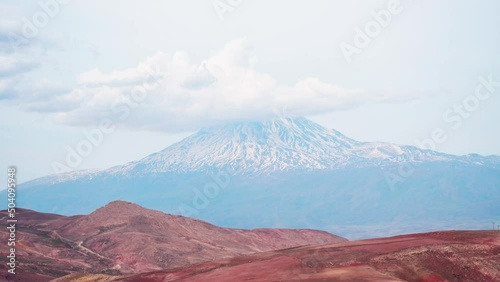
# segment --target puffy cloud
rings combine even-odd
[[[312,115],[332,111],[351,108],[362,104],[402,100],[407,98],[389,92],[349,89],[314,78],[305,78],[292,85],[282,85],[270,75],[256,70],[256,59],[253,55],[250,42],[245,39],[231,41],[221,50],[201,62],[192,62],[188,54],[179,51],[173,54],[158,53],[142,62],[136,67],[106,73],[97,68],[83,73],[77,78],[78,86],[64,95],[58,95],[45,101],[33,101],[24,107],[29,111],[52,112],[57,122],[73,125],[94,125],[107,118],[128,128],[170,131],[191,130],[211,124],[240,119],[255,119],[269,117],[285,110],[290,115]]]
[[[163,65],[167,63],[165,56],[161,53],[149,58],[134,68],[129,68],[124,70],[114,71],[110,73],[104,73],[97,68],[94,69],[81,74],[78,78],[78,82],[80,86],[87,87],[118,87],[138,85],[147,80],[150,72],[153,71],[152,67]]]

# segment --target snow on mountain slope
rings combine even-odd
[[[85,170],[81,170],[66,172],[61,173],[47,176],[35,179],[22,184],[30,186],[47,185],[53,185],[59,183],[70,181],[87,177],[88,179],[92,179],[95,176],[102,174],[106,170],[92,169]]]
[[[183,172],[227,168],[241,172],[261,172],[265,173],[295,169],[304,169],[308,170],[337,168],[351,165],[362,166],[376,165],[401,161],[437,161],[456,160],[457,157],[408,146],[402,146],[385,143],[367,143],[359,142],[349,138],[334,130],[325,128],[305,118],[279,118],[260,122],[239,122],[223,126],[204,129],[161,151],[134,162],[121,166],[112,168],[111,171],[125,173],[130,171],[154,173],[172,171]]]
[[[194,217],[221,225],[242,228],[254,228],[259,226],[322,229],[351,238],[382,236],[447,228],[484,228],[484,221],[497,220],[499,214],[500,157],[475,155],[454,156],[408,146],[380,143],[359,142],[303,118],[289,118],[258,122],[242,122],[204,129],[161,151],[139,160],[105,170],[73,172],[45,177],[20,185],[21,189],[26,189],[18,204],[22,207],[40,211],[70,215],[87,213],[108,202],[116,200],[131,201],[166,212]],[[410,174],[398,175],[401,168],[412,169]]]
[[[397,164],[404,162],[421,162],[454,161],[470,164],[496,166],[500,165],[500,157],[494,156],[485,157],[478,155],[457,156],[440,153],[411,146],[406,146],[380,142],[360,142],[349,138],[337,131],[326,128],[305,118],[277,118],[265,121],[245,121],[203,129],[196,133],[158,152],[139,160],[105,170],[90,170],[65,173],[33,180],[30,184],[52,184],[86,177],[90,179],[102,174],[124,175],[133,174],[153,174],[167,172],[200,172],[224,169],[228,169],[235,173],[267,173],[294,170],[312,170],[333,169],[347,167],[365,167]]]

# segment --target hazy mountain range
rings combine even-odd
[[[350,238],[362,238],[448,228],[487,228],[492,220],[500,220],[500,157],[476,155],[456,156],[409,146],[378,142],[360,142],[349,138],[334,130],[325,128],[305,118],[278,118],[265,121],[245,121],[204,129],[165,149],[139,160],[107,169],[70,172],[41,178],[20,185],[18,202],[23,207],[41,211],[67,214],[88,213],[112,200],[126,200],[166,212],[196,217],[223,226],[243,228],[263,227],[312,228],[325,230]]]

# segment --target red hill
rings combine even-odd
[[[75,272],[123,274],[169,269],[217,259],[233,257],[248,254],[305,245],[344,242],[345,239],[326,232],[302,229],[297,230],[283,229],[260,229],[250,230],[223,228],[198,220],[181,216],[172,215],[144,208],[128,202],[114,201],[88,215],[68,217],[25,210],[18,210],[17,253],[23,271],[16,277],[22,281],[45,281]],[[5,241],[8,235],[7,230],[0,230],[0,239]],[[3,210],[0,214],[4,221],[7,215]]]

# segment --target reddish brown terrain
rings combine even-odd
[[[87,275],[74,275],[54,280],[57,282],[78,281],[134,281],[149,282],[182,281],[215,281],[219,282],[256,281],[414,281],[428,282],[449,281],[500,281],[500,231],[446,231],[368,240],[345,242],[315,246],[306,246],[213,261],[167,271],[159,271],[125,276]]]
[[[98,209],[89,215],[69,217],[20,209],[15,213],[18,220],[16,234],[16,254],[18,261],[16,277],[7,275],[6,264],[0,264],[3,279],[10,281],[31,281],[42,282],[73,273],[87,273],[119,275],[171,269],[207,261],[305,245],[345,242],[345,239],[326,232],[302,229],[295,230],[287,229],[259,229],[249,230],[221,228],[202,221],[180,216],[171,215],[143,208],[131,203],[116,201]],[[8,229],[0,229],[0,240],[7,242]],[[0,216],[4,222],[7,218],[6,211],[1,211]],[[8,249],[1,248],[1,256],[5,258]]]

